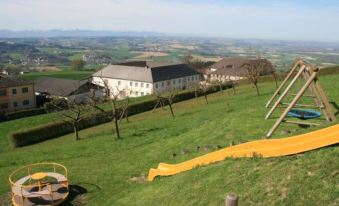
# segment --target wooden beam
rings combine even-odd
[[[273,113],[278,105],[279,105],[282,100],[287,94],[293,85],[294,85],[298,78],[302,73],[304,71],[306,66],[304,65],[303,65],[296,75],[292,80],[290,83],[281,95],[267,114],[265,118],[266,119],[268,119]]]
[[[284,123],[288,123],[302,125],[318,126],[321,125],[317,123],[305,122],[293,121],[287,120],[283,120]]]
[[[281,91],[282,89],[290,78],[296,69],[300,64],[298,60],[293,67],[283,81],[279,86],[275,92],[272,96],[268,101],[269,102],[267,102],[265,107],[268,108],[271,103],[274,99]]]
[[[303,97],[305,97],[316,98],[316,96],[310,95],[303,95]],[[292,93],[287,94],[291,96],[296,96],[296,94]]]
[[[316,77],[318,72],[318,70],[312,73],[312,74],[305,84],[297,94],[289,105],[284,111],[279,118],[275,123],[267,134],[266,137],[271,137],[272,135],[281,123],[284,120],[288,113],[291,109],[297,102],[305,92],[309,86],[313,81]],[[305,68],[304,66],[303,68]]]
[[[315,81],[317,81],[317,76],[311,84],[309,88],[312,94],[315,95],[316,98],[314,100],[315,104],[323,106],[320,109],[323,114],[328,122],[330,118],[329,117],[326,110],[325,111],[324,101],[321,96],[318,90],[315,85]],[[308,71],[304,73],[305,78],[309,78],[313,70],[308,70]]]
[[[315,85],[314,85],[315,87],[318,91],[321,99],[325,107],[325,111],[326,111],[328,117],[327,121],[332,122],[332,121],[336,121],[336,117],[334,113],[333,109],[330,104],[328,99],[317,78],[315,81]]]
[[[313,105],[301,104],[295,104],[295,107],[303,107],[318,108],[324,108],[324,106]],[[280,103],[280,104],[284,105],[288,105],[291,103]]]

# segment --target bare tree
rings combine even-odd
[[[153,112],[154,112],[156,108],[160,106],[162,109],[163,111],[165,104],[165,99],[160,92],[155,92],[154,95],[156,98],[156,102],[154,107],[152,111]]]
[[[173,110],[172,106],[174,98],[175,98],[176,93],[173,91],[171,91],[166,97],[167,102],[169,106],[172,117],[173,117],[175,116]]]
[[[211,83],[217,86],[218,86],[220,92],[224,92],[223,91],[222,85],[223,87],[223,81],[219,79],[217,79],[215,80]]]
[[[208,92],[209,88],[207,84],[205,83],[201,84],[200,85],[200,89],[202,92],[203,93],[206,104],[209,104],[207,96],[208,96]]]
[[[260,93],[258,85],[258,80],[260,76],[266,74],[267,72],[271,72],[273,67],[271,63],[265,59],[262,59],[259,52],[258,54],[257,52],[257,57],[255,60],[251,60],[248,62],[244,63],[241,67],[245,68],[247,70],[247,74],[248,78],[255,88],[258,96],[260,95]]]
[[[269,68],[271,73],[273,77],[275,82],[276,88],[278,88],[278,85],[276,72],[275,68],[272,64],[270,68]]]
[[[157,99],[156,103],[153,109],[153,111],[159,106],[161,106],[163,110],[166,103],[169,106],[171,115],[173,117],[175,117],[174,113],[173,108],[174,99],[176,95],[176,90],[170,89],[172,90],[168,90],[165,92],[159,92],[155,93],[155,95]]]
[[[108,117],[113,123],[114,127],[115,139],[121,139],[119,127],[120,118],[125,115],[128,119],[127,114],[124,113],[128,111],[129,99],[128,100],[126,104],[122,107],[122,109],[118,107],[118,101],[119,97],[126,91],[121,91],[117,88],[115,89],[110,87],[110,86],[107,81],[101,77],[97,77],[101,80],[96,84],[103,86],[104,90],[104,97],[102,98],[91,98],[91,106],[97,110],[103,113],[107,113],[107,111],[101,106],[104,104],[98,104],[103,101],[105,102],[109,102],[110,108],[111,110],[109,114],[108,112]]]
[[[233,93],[234,94],[236,94],[235,84],[233,80],[230,80],[230,83],[232,87]]]
[[[128,115],[128,111],[130,100],[129,96],[128,95],[124,101],[122,101],[121,110],[119,122],[120,123],[124,117],[126,119],[127,123],[129,122]]]
[[[75,138],[77,140],[79,140],[79,122],[89,115],[91,110],[90,106],[88,105],[86,101],[82,101],[78,100],[74,97],[75,98],[67,99],[55,99],[48,103],[49,107],[45,109],[47,110],[47,112],[56,112],[63,117],[62,121],[72,125],[73,127]]]

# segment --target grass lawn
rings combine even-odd
[[[7,182],[8,175],[17,168],[24,165],[37,162],[57,162],[63,164],[68,168],[71,184],[81,186],[88,190],[83,201],[91,205],[223,205],[225,193],[234,192],[240,196],[240,205],[338,205],[339,165],[338,159],[339,153],[339,147],[335,146],[320,149],[302,154],[284,157],[263,159],[255,158],[228,159],[222,162],[194,169],[174,176],[157,178],[151,183],[143,181],[141,177],[146,176],[150,167],[156,167],[159,162],[177,163],[211,152],[216,145],[227,146],[231,142],[238,143],[259,139],[264,136],[275,120],[263,120],[267,109],[263,107],[275,88],[273,83],[265,83],[260,85],[262,95],[257,97],[253,88],[249,84],[237,88],[237,95],[232,95],[231,91],[209,95],[210,104],[206,105],[203,98],[195,99],[174,104],[175,118],[170,117],[168,109],[164,110],[159,109],[154,112],[148,112],[130,117],[130,123],[122,122],[121,127],[122,140],[113,141],[111,123],[103,124],[80,132],[81,140],[76,142],[72,134],[34,145],[16,149],[0,151],[0,194],[5,194],[10,191]],[[335,86],[339,80],[339,75],[319,77],[321,82],[330,100],[339,103],[339,91]],[[283,125],[275,134],[273,138],[283,137],[282,130],[290,130],[292,135],[316,130],[322,127],[314,127],[306,129],[293,125]],[[187,154],[181,155],[181,149],[189,150]],[[2,141],[1,146],[6,147],[7,141]],[[196,151],[197,146],[201,147],[201,151]],[[62,205],[72,205],[69,201]],[[173,153],[177,154],[176,158],[171,157]],[[209,144],[208,151],[203,150]],[[9,121],[7,127],[12,127]],[[26,126],[31,125],[28,120]]]
[[[93,72],[94,71],[86,71],[82,70],[80,71],[76,71],[68,69],[66,69],[62,71],[41,72],[33,72],[25,74],[22,75],[23,78],[27,80],[33,81],[38,78],[42,76],[53,77],[58,78],[73,79],[77,80],[78,79],[83,79],[90,76]]]

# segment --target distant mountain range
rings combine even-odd
[[[118,31],[96,30],[63,30],[56,29],[52,30],[21,30],[17,31],[9,30],[0,30],[0,38],[21,38],[44,37],[93,37],[116,36],[132,36],[136,37],[141,36],[139,37],[146,36],[167,36],[170,34],[166,34],[154,32],[150,32],[128,31]]]

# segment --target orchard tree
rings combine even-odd
[[[250,81],[256,89],[257,95],[258,96],[260,96],[260,93],[258,85],[258,80],[260,76],[270,73],[272,73],[273,67],[273,65],[268,60],[264,59],[262,59],[260,54],[258,51],[257,56],[258,57],[254,60],[250,60],[249,62],[244,63],[241,67],[246,69],[247,71],[247,76]]]

